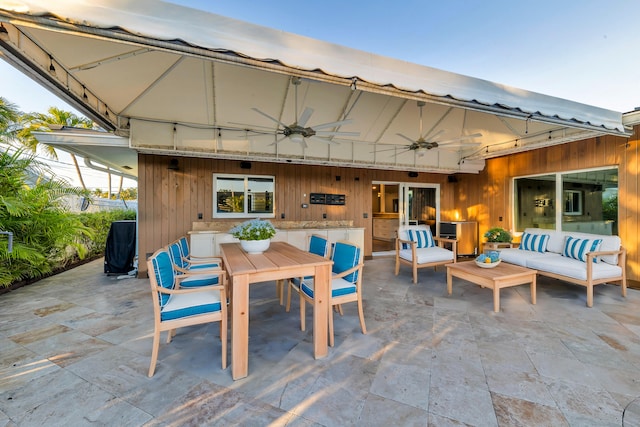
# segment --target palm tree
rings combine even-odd
[[[19,122],[21,114],[17,106],[0,96],[0,140],[7,143],[13,138],[13,133],[12,128]]]
[[[37,131],[44,132],[52,131],[50,125],[58,125],[91,129],[94,127],[92,121],[86,118],[81,117],[71,112],[65,111],[53,106],[48,109],[48,114],[40,113],[31,113],[23,116],[24,127],[19,131],[18,136],[24,146],[25,146],[34,153],[39,145],[37,140],[32,133]],[[73,162],[82,188],[86,191],[86,188],[76,156],[72,153],[69,153]],[[50,146],[46,146],[45,151],[50,157],[57,160],[58,156],[54,148]]]

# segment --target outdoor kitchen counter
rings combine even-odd
[[[360,247],[364,247],[364,228],[352,227],[352,221],[271,221],[276,228],[276,234],[271,241],[283,241],[303,250],[307,250],[309,235],[314,234],[322,236],[333,242],[340,240],[352,242]],[[195,256],[220,256],[219,244],[225,243],[239,242],[227,231],[236,224],[228,222],[193,222],[193,230],[189,232],[191,251]]]

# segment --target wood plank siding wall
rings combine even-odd
[[[365,227],[365,256],[370,256],[372,252],[371,234],[372,230],[372,194],[371,187],[373,181],[390,181],[424,183],[437,183],[441,185],[441,218],[453,220],[454,200],[453,184],[447,182],[447,175],[419,173],[417,177],[409,177],[407,172],[319,166],[251,162],[251,169],[242,169],[239,161],[184,157],[179,157],[179,171],[167,170],[171,157],[140,154],[138,187],[139,197],[139,252],[141,261],[158,249],[190,231],[194,221],[212,222],[213,209],[213,173],[272,175],[276,177],[276,221],[283,212],[287,221],[323,221],[322,213],[327,213],[327,221],[353,220],[353,227]],[[346,206],[317,205],[309,204],[309,195],[313,193],[346,194]],[[146,263],[139,262],[140,275],[146,274]],[[198,213],[202,213],[204,219],[198,220]],[[302,203],[308,203],[308,208],[301,208]]]
[[[167,170],[170,157],[140,154],[139,159],[139,251],[141,259],[191,230],[193,222],[199,221],[197,213],[202,213],[204,222],[212,221],[213,197],[213,173],[272,175],[276,176],[276,221],[283,212],[287,221],[323,221],[322,214],[327,213],[327,220],[352,220],[354,227],[365,227],[365,257],[372,254],[371,232],[372,228],[372,181],[430,183],[441,184],[441,220],[445,221],[459,218],[479,222],[480,237],[490,227],[499,226],[512,229],[510,185],[513,177],[612,166],[619,166],[619,233],[627,250],[627,278],[635,282],[640,281],[640,255],[638,251],[639,236],[640,204],[638,198],[640,173],[638,135],[640,127],[636,127],[634,134],[630,139],[606,136],[540,149],[488,160],[485,169],[479,174],[457,174],[457,183],[449,183],[447,175],[423,173],[414,178],[408,176],[407,172],[334,167],[251,162],[251,170],[241,169],[240,161],[179,157],[179,171]],[[310,192],[346,194],[346,206],[311,205],[301,209],[302,202],[307,204]],[[146,275],[146,263],[139,262],[140,274]]]
[[[478,177],[458,178],[456,198],[458,202],[456,206],[467,219],[478,221],[480,237],[491,227],[500,226],[506,229],[512,229],[513,223],[511,204],[511,183],[513,177],[613,166],[617,166],[619,170],[618,185],[619,198],[618,229],[623,245],[627,251],[627,278],[636,284],[640,279],[640,255],[638,250],[639,240],[640,203],[638,197],[640,193],[639,180],[640,171],[638,137],[640,127],[636,126],[633,135],[630,139],[610,136],[606,136],[540,149],[488,160],[485,168]]]

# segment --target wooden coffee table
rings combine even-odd
[[[537,271],[504,262],[493,268],[482,268],[476,265],[475,261],[467,261],[465,262],[459,262],[446,265],[447,269],[447,291],[450,296],[452,293],[452,278],[457,277],[479,285],[479,286],[493,289],[494,311],[499,313],[500,309],[500,289],[513,286],[530,283],[532,304],[536,304],[536,277]]]

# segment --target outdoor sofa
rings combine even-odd
[[[538,274],[585,286],[587,290],[587,307],[593,307],[593,289],[595,285],[614,282],[620,282],[622,296],[626,298],[626,275],[625,271],[626,251],[622,246],[619,236],[591,234],[576,232],[560,232],[553,230],[534,228],[528,228],[524,231],[519,247],[500,250],[500,257],[503,261],[536,270]]]

